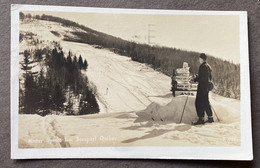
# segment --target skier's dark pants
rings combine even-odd
[[[209,92],[197,92],[197,94],[195,102],[196,109],[198,117],[203,118],[205,115],[205,111],[208,116],[212,116],[212,112],[209,102],[209,98],[208,96]]]

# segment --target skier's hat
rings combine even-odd
[[[208,59],[207,58],[206,54],[205,53],[201,53],[200,55],[200,59],[201,58],[204,60]]]

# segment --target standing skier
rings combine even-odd
[[[207,57],[204,53],[200,54],[199,61],[201,64],[199,68],[199,72],[197,76],[194,78],[194,82],[198,82],[198,86],[196,98],[195,103],[197,114],[199,118],[193,125],[197,125],[204,124],[205,122],[204,120],[205,110],[208,117],[208,119],[206,122],[211,123],[214,122],[212,114],[212,111],[210,106],[208,94],[209,94],[209,81],[210,81],[212,77],[211,72],[212,70],[210,66],[207,62]]]

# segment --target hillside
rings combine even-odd
[[[59,26],[59,32],[69,36],[70,29],[62,29],[62,26],[57,25],[46,22],[36,22],[29,20],[21,23],[20,28],[20,73],[19,78],[20,82],[19,95],[19,114],[38,114],[42,116],[51,114],[74,115],[78,115],[98,113],[100,110],[97,103],[95,85],[89,81],[87,76],[85,75],[88,65],[87,60],[82,58],[80,55],[76,55],[70,51],[65,53],[59,43],[60,39],[56,38],[57,34],[53,33],[55,31],[49,29],[53,27]],[[39,27],[36,31],[32,29]]]
[[[107,48],[117,54],[129,57],[134,61],[147,64],[154,69],[163,73],[168,76],[172,76],[173,69],[180,68],[183,62],[188,62],[191,68],[191,74],[197,74],[199,65],[198,61],[198,57],[200,53],[178,49],[174,48],[174,45],[172,48],[160,46],[152,46],[145,44],[140,44],[133,42],[127,41],[89,28],[69,20],[47,15],[43,15],[41,16],[33,16],[37,19],[46,20],[54,22],[59,23],[66,27],[73,27],[78,30],[71,32],[72,36],[64,36],[64,40],[68,41],[84,43],[92,45],[97,45],[103,48]],[[214,93],[227,97],[238,99],[240,99],[240,65],[234,64],[230,62],[208,55],[208,62],[211,66],[213,70],[212,74],[213,76],[213,81],[215,85]],[[82,31],[78,31],[79,28]]]
[[[107,49],[98,49],[91,45],[73,42],[63,41],[63,36],[73,36],[72,32],[76,29],[64,27],[60,23],[36,20],[28,21],[21,22],[20,30],[21,34],[29,33],[28,30],[35,35],[30,40],[24,37],[20,44],[20,52],[23,52],[27,48],[33,49],[48,46],[50,47],[55,45],[53,41],[57,41],[61,47],[65,55],[66,55],[70,52],[74,54],[78,57],[80,55],[88,61],[88,70],[81,73],[85,73],[89,80],[97,89],[97,97],[100,107],[100,112],[111,112],[134,111],[142,110],[152,102],[156,102],[164,104],[169,102],[171,99],[171,78],[143,64],[133,61],[127,57],[123,57]],[[40,71],[40,66],[35,66],[33,71]],[[36,45],[31,43],[38,40],[43,42]],[[58,37],[50,32],[59,32],[60,36]],[[20,71],[20,78],[22,78],[23,71]]]

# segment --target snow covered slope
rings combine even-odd
[[[147,107],[150,103],[154,102],[166,104],[170,101],[171,95],[170,89],[171,81],[170,77],[158,72],[147,66],[133,61],[127,57],[121,56],[112,52],[107,49],[97,49],[87,44],[63,41],[63,36],[72,36],[71,31],[81,31],[78,29],[64,27],[60,24],[52,22],[42,21],[34,21],[32,22],[26,22],[21,24],[20,28],[21,32],[28,32],[28,30],[37,35],[38,40],[42,40],[46,43],[52,41],[58,41],[66,54],[70,51],[78,56],[81,55],[83,59],[87,60],[89,65],[86,74],[91,82],[97,87],[99,105],[101,106],[101,112],[125,112],[142,110]],[[29,44],[25,42],[22,42],[20,51],[23,51]],[[60,36],[59,37],[55,36],[51,31],[59,32]]]
[[[226,98],[214,95],[210,96],[210,100],[213,107],[221,121],[201,126],[191,126],[190,122],[196,120],[196,113],[194,105],[195,97],[189,97],[184,112],[182,124],[179,123],[185,101],[187,97],[183,96],[172,98],[170,90],[171,78],[147,66],[130,60],[130,58],[118,55],[106,49],[98,49],[92,46],[86,44],[63,41],[63,36],[72,36],[71,31],[80,31],[79,29],[64,27],[60,24],[46,21],[34,21],[32,22],[25,22],[20,25],[21,32],[32,32],[36,35],[38,39],[44,41],[39,45],[48,46],[51,41],[58,41],[66,54],[70,51],[78,56],[81,55],[83,59],[87,59],[89,65],[86,74],[91,82],[96,86],[101,113],[97,114],[82,116],[60,116],[50,115],[45,117],[41,117],[36,115],[19,115],[19,147],[25,148],[66,147],[101,146],[121,146],[174,145],[202,145],[206,146],[213,145],[227,146],[234,145],[240,145],[240,101]],[[41,47],[31,45],[24,40],[20,46],[20,51],[30,47]],[[54,35],[51,31],[59,32],[60,36]],[[215,115],[215,121],[218,121]]]
[[[89,65],[86,74],[90,80],[96,85],[98,93],[98,98],[101,104],[101,112],[123,112],[136,111],[141,110],[145,108],[151,103],[155,101],[164,104],[170,101],[171,94],[170,90],[171,78],[159,72],[155,71],[151,68],[137,62],[131,61],[130,58],[118,55],[108,50],[104,49],[96,49],[90,45],[78,43],[70,42],[66,42],[62,41],[61,44],[64,50],[68,52],[69,50],[78,55],[81,54],[82,58],[87,60]]]

